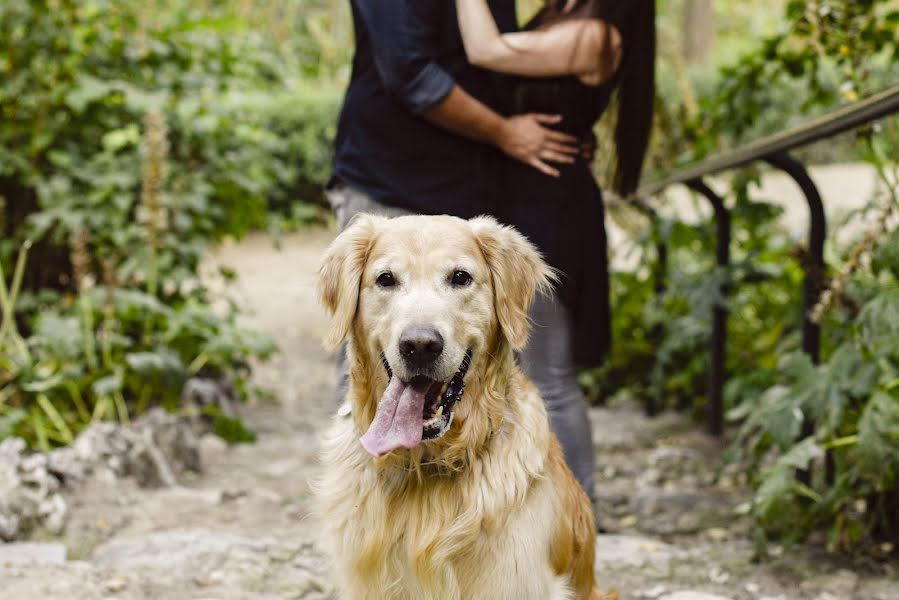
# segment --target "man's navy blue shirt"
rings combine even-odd
[[[365,192],[378,202],[427,214],[449,214],[466,217],[488,212],[495,193],[498,153],[495,149],[446,131],[426,120],[422,115],[443,101],[455,84],[485,104],[495,106],[497,76],[468,64],[459,31],[454,2],[450,0],[351,0],[356,46],[351,79],[339,120],[334,161],[334,179]],[[516,28],[514,0],[490,0],[489,4],[501,31],[512,31]]]

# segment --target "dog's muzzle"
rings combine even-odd
[[[389,378],[388,386],[379,402],[373,422],[360,440],[364,448],[375,457],[379,457],[399,448],[413,449],[423,441],[436,440],[444,435],[451,425],[454,405],[463,397],[465,383],[464,379],[471,364],[472,354],[470,349],[465,355],[456,373],[446,383],[418,375],[405,382],[395,376],[385,356],[380,356]]]

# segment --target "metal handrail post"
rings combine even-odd
[[[720,436],[723,432],[723,415],[724,411],[723,392],[726,376],[727,307],[721,301],[715,303],[712,313],[712,329],[710,347],[709,402],[707,418],[707,427],[710,434]],[[724,204],[723,199],[704,183],[702,179],[698,178],[684,182],[688,187],[704,196],[711,204],[714,211],[716,226],[716,260],[718,267],[726,272],[730,259],[731,224],[730,213]],[[728,295],[728,287],[726,283],[718,290],[722,299]]]

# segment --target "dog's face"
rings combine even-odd
[[[455,415],[464,420],[476,411],[471,407],[459,410],[469,372],[486,361],[498,341],[516,349],[524,345],[527,335],[527,311],[537,288],[544,286],[552,275],[531,244],[520,234],[485,217],[466,221],[451,217],[404,217],[388,219],[363,215],[338,237],[328,251],[320,271],[320,286],[323,302],[333,316],[327,343],[334,347],[351,331],[355,349],[374,376],[371,385],[380,384],[384,391],[374,394],[377,406],[357,407],[373,415],[361,443],[372,455],[381,456],[399,448],[413,448],[424,442],[441,439],[453,425]]]

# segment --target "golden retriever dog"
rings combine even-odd
[[[333,348],[347,338],[350,384],[346,400],[352,412],[336,418],[323,449],[323,474],[316,484],[320,514],[340,585],[347,599],[470,600],[546,600],[614,598],[600,593],[594,584],[594,521],[589,501],[566,465],[537,390],[517,365],[513,353],[524,346],[528,335],[528,311],[536,292],[548,288],[554,275],[531,244],[519,233],[484,216],[468,221],[452,217],[407,216],[390,219],[362,214],[330,245],[319,271],[320,296],[332,318],[325,344]]]

